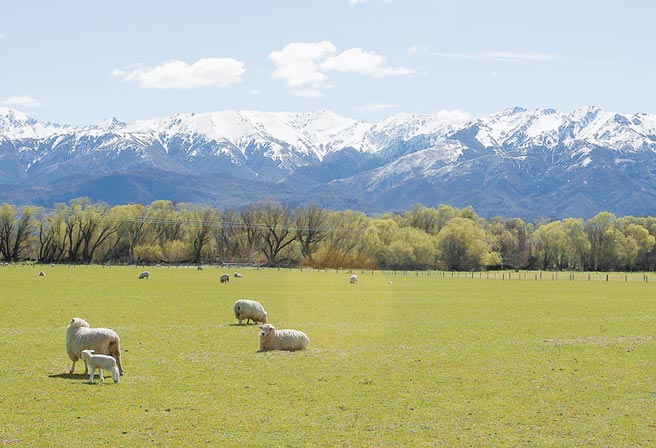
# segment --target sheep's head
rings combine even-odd
[[[78,318],[72,318],[69,324],[69,326],[78,328],[81,327],[89,327],[89,324],[84,319]]]
[[[90,356],[96,351],[87,349],[88,350],[83,350],[81,353],[81,358],[86,361],[87,360],[89,360]]]
[[[275,327],[269,324],[265,324],[261,326],[260,327],[260,331],[261,329],[260,336],[262,338],[264,338],[275,332]]]

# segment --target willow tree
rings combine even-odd
[[[262,235],[263,243],[260,249],[266,258],[268,266],[276,266],[284,261],[279,259],[281,251],[291,244],[297,239],[297,235],[295,231],[292,211],[289,207],[273,202],[267,202],[260,205],[260,213],[258,222],[262,229]]]
[[[327,229],[326,224],[328,216],[328,212],[324,209],[316,205],[313,204],[295,209],[296,233],[296,239],[299,241],[302,255],[311,265],[314,261],[312,255],[317,249],[319,245],[327,236]]]
[[[0,253],[4,260],[17,262],[21,259],[22,252],[26,249],[34,224],[34,216],[37,211],[35,207],[23,207],[19,214],[14,207],[4,203],[0,208]]]
[[[500,264],[501,258],[498,253],[493,252],[488,244],[484,230],[475,220],[467,218],[457,217],[449,221],[447,225],[443,227],[437,236],[437,244],[440,259],[444,264],[446,269],[453,270],[471,270]]]

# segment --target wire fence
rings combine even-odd
[[[649,283],[651,277],[656,279],[656,272],[596,272],[562,271],[464,271],[422,270],[379,270],[351,268],[325,268],[321,269],[306,267],[269,267],[251,263],[194,264],[141,264],[120,264],[116,263],[90,264],[54,263],[43,264],[35,262],[28,262],[10,263],[4,262],[0,264],[0,268],[9,266],[56,267],[98,266],[105,268],[116,266],[143,268],[178,268],[230,270],[240,269],[244,270],[272,270],[290,272],[316,272],[330,274],[349,274],[394,277],[429,277],[447,279],[471,279],[505,281],[572,281],[605,282],[640,282]]]

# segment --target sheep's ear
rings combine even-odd
[[[75,319],[76,318],[72,318],[70,322],[71,323],[73,323]]]

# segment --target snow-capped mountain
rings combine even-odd
[[[620,214],[652,214],[656,204],[656,115],[638,114],[624,115],[587,107],[568,112],[546,109],[527,110],[516,106],[479,119],[458,111],[421,115],[397,114],[375,124],[343,117],[327,110],[305,113],[246,111],[225,111],[197,114],[178,114],[165,118],[124,123],[113,117],[95,125],[80,127],[41,122],[13,109],[0,108],[0,200],[16,204],[34,203],[48,206],[80,195],[111,203],[148,202],[159,198],[208,203],[222,208],[239,206],[266,196],[293,203],[316,202],[327,207],[360,209],[372,212],[405,209],[415,203],[438,207],[442,203],[461,207],[472,205],[479,214],[527,217],[591,216],[605,210]]]

